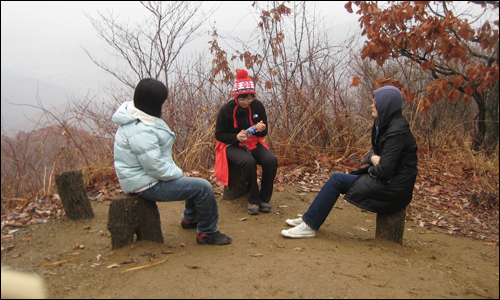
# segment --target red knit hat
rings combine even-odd
[[[236,99],[239,95],[250,94],[255,94],[255,90],[254,83],[252,79],[248,78],[248,73],[246,70],[242,69],[237,72],[237,79],[235,83],[234,82],[233,93],[233,94]]]

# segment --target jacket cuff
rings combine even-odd
[[[371,164],[369,165],[373,165],[372,161],[371,163],[371,158],[374,154],[375,153],[371,152],[367,155],[366,159],[366,163]]]

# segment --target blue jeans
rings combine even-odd
[[[184,220],[190,223],[194,222],[198,222],[197,229],[198,233],[212,233],[218,230],[218,207],[212,187],[208,181],[202,178],[188,177],[180,177],[180,178],[168,181],[160,181],[154,186],[143,191],[139,196],[151,201],[164,202],[185,200],[185,209],[183,215]]]
[[[315,230],[319,230],[320,226],[323,224],[337,200],[340,194],[345,194],[348,190],[358,175],[354,175],[339,173],[334,173],[322,188],[307,211],[302,218],[305,223]]]

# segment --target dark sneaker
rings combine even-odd
[[[190,223],[186,221],[182,218],[181,223],[182,228],[185,229],[190,229],[197,228],[197,226],[198,222],[194,222]]]
[[[267,203],[260,201],[259,208],[260,211],[266,213],[272,212],[271,211],[272,207],[271,206],[269,203]]]
[[[259,206],[257,204],[253,204],[249,203],[248,204],[247,210],[248,214],[253,215],[258,215],[259,213]]]
[[[205,244],[220,245],[229,244],[232,240],[231,238],[223,234],[218,231],[215,231],[217,232],[207,234],[197,233],[197,237],[196,240],[198,244]]]

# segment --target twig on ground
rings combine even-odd
[[[154,264],[143,266],[131,268],[121,272],[122,273],[124,273],[130,271],[146,268],[158,265],[168,260],[168,258],[164,260]]]
[[[385,287],[389,280],[389,277],[387,280],[384,284],[378,284],[367,280],[363,278],[348,274],[332,271],[333,273],[342,275],[350,277],[367,282],[367,283],[380,287]]]
[[[50,263],[44,263],[34,262],[30,256],[30,258],[31,262],[38,265],[45,266],[49,266],[56,265],[68,262],[74,260],[78,258],[78,256],[67,260],[66,260]]]

